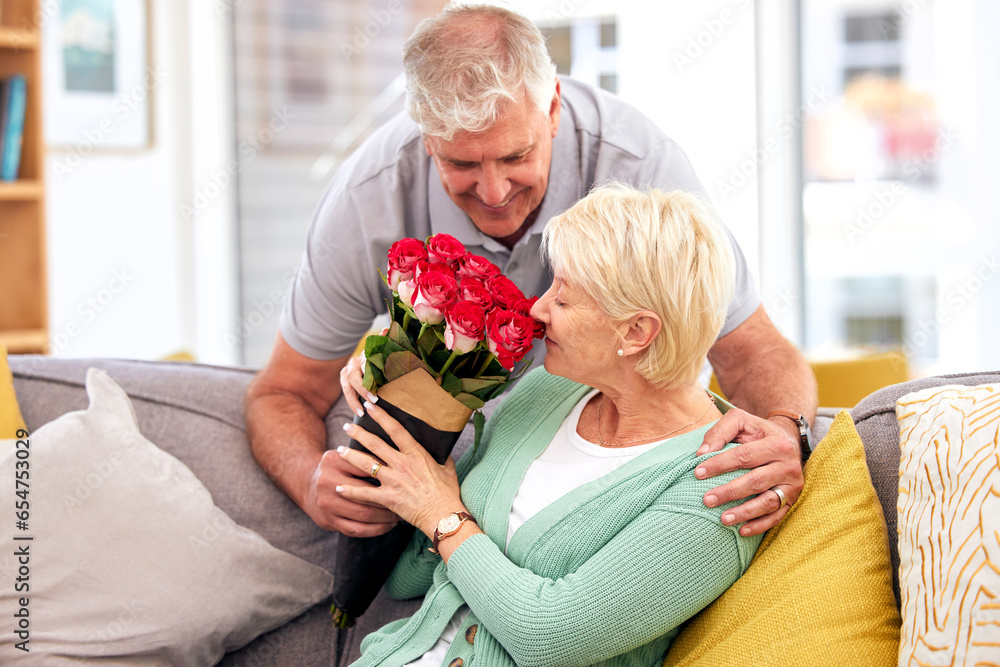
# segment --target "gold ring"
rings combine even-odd
[[[378,471],[382,465],[380,462],[375,462],[372,464],[369,475],[373,478],[377,478]]]
[[[776,486],[769,489],[774,492],[775,492],[779,500],[779,510],[785,506],[787,502],[785,494],[781,490],[781,489]]]

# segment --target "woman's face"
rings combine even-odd
[[[597,386],[606,374],[617,372],[617,351],[619,347],[619,337],[598,305],[581,289],[565,279],[557,268],[551,287],[534,305],[529,314],[546,324],[546,355],[544,366],[549,373],[567,378],[583,384]]]

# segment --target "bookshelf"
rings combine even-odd
[[[4,344],[11,353],[47,353],[49,344],[48,333],[45,223],[44,143],[42,131],[40,18],[38,0],[0,0],[0,79],[20,72],[27,78],[27,101],[22,150],[18,180],[11,182],[0,182],[0,344]]]

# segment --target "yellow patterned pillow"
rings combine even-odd
[[[8,440],[15,439],[17,430],[26,428],[18,405],[14,391],[12,374],[7,361],[7,351],[5,346],[0,345],[0,440]]]
[[[1000,662],[1000,444],[1000,384],[973,387],[957,386],[932,387],[900,398],[896,407],[901,443],[899,514],[900,587],[903,618],[899,665],[994,665]]]
[[[728,591],[690,621],[676,639],[663,663],[665,667],[744,667],[754,665],[829,667],[895,665],[898,657],[900,619],[892,590],[887,535],[881,509],[869,476],[862,443],[846,410],[840,413],[806,466],[804,491],[779,525],[767,532],[747,572]]]

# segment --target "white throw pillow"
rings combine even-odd
[[[331,594],[333,579],[325,570],[275,548],[254,532],[238,525],[215,506],[207,489],[184,464],[141,436],[129,397],[104,371],[91,368],[86,375],[89,409],[66,414],[31,433],[29,459],[10,451],[0,462],[2,502],[8,509],[0,519],[0,614],[5,619],[0,664],[74,664],[89,657],[95,664],[210,665],[260,635],[284,624]],[[29,473],[27,530],[19,529],[14,515],[15,481],[18,460]],[[27,636],[29,653],[16,648]]]
[[[1000,524],[1000,452],[997,433],[1000,426],[1000,385],[983,385],[975,387],[955,386],[933,387],[899,398],[896,409],[901,441],[900,488],[898,512],[902,625],[899,667],[914,665],[994,665],[1000,652]]]

